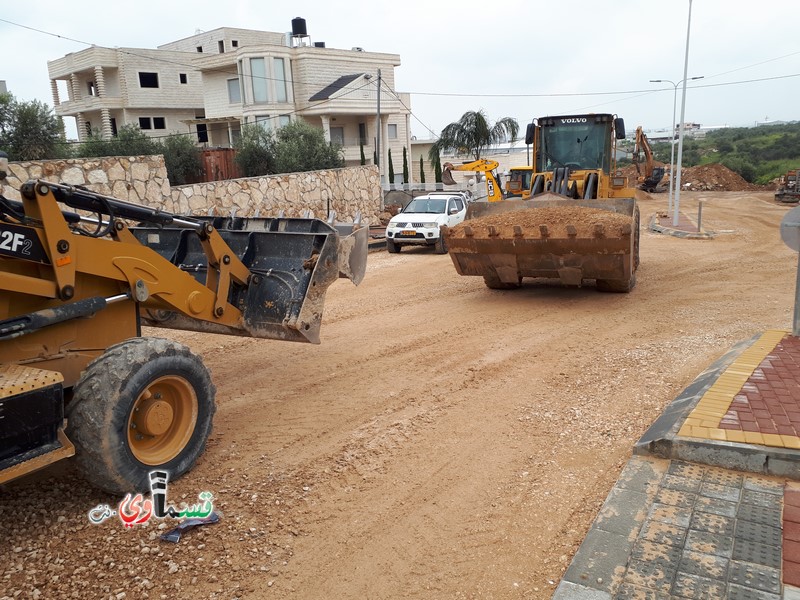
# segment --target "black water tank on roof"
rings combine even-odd
[[[307,36],[306,21],[302,18],[298,17],[293,19],[292,20],[292,36]]]
[[[314,47],[317,48],[324,48],[326,47],[325,42],[314,42]]]

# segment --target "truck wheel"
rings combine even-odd
[[[387,251],[390,253],[399,253],[401,248],[400,245],[396,244],[393,240],[387,239],[386,241]]]
[[[521,280],[516,283],[510,283],[501,281],[498,276],[492,275],[484,275],[483,277],[486,286],[491,289],[505,290],[514,289],[518,289],[521,285]]]
[[[209,373],[200,358],[183,345],[161,338],[134,338],[112,346],[102,355],[89,364],[74,388],[73,397],[67,408],[69,437],[76,445],[76,462],[88,481],[94,486],[112,493],[123,493],[146,490],[149,484],[149,471],[166,470],[173,480],[189,471],[203,451],[212,427],[215,390]]]
[[[439,238],[437,240],[435,246],[435,252],[438,254],[447,254],[447,246],[444,237],[440,232]]]

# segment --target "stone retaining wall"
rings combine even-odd
[[[168,180],[163,155],[116,157],[9,163],[9,175],[3,187],[3,194],[8,198],[20,200],[19,187],[30,178],[84,186],[91,190],[120,199],[161,209],[178,214],[209,215],[228,215],[233,212],[238,216],[275,216],[282,210],[285,216],[302,216],[308,211],[317,218],[326,218],[330,210],[336,212],[336,221],[354,221],[357,211],[372,224],[377,224],[382,204],[382,194],[377,167],[365,166],[220,181],[171,187]]]

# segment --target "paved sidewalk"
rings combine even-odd
[[[800,412],[800,340],[783,331],[768,331],[738,345],[704,372],[670,405],[634,447],[634,455],[616,483],[554,594],[555,599],[665,598],[800,599],[800,482]]]

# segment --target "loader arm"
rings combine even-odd
[[[211,430],[215,388],[201,358],[184,345],[165,338],[142,337],[141,325],[318,344],[326,289],[341,276],[359,284],[365,274],[369,227],[358,218],[351,225],[310,218],[265,218],[183,217],[62,184],[31,180],[20,187],[22,202],[0,197],[0,484],[75,454],[80,469],[93,485],[111,492],[142,491],[156,468],[174,479],[187,472],[202,453]]]
[[[485,159],[479,159],[474,161],[457,165],[448,162],[443,165],[442,182],[448,185],[457,184],[451,175],[451,171],[460,171],[481,172],[486,176],[487,195],[488,202],[495,202],[503,199],[502,190],[495,171],[499,165],[498,161],[493,161]]]

